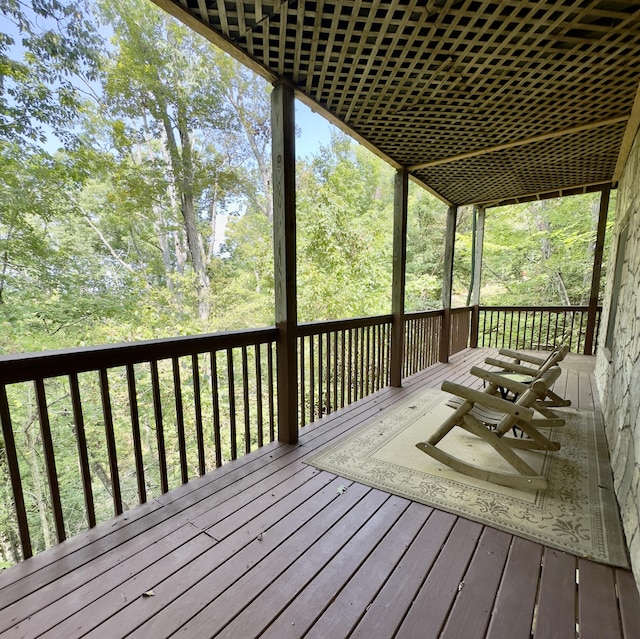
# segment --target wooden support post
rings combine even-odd
[[[457,214],[457,206],[450,206],[448,210],[447,217],[444,259],[444,268],[442,294],[443,307],[442,328],[440,338],[439,361],[445,363],[449,362],[451,317],[451,306],[453,271],[453,264],[455,245],[455,238]]]
[[[470,343],[470,348],[477,348],[478,344],[479,316],[479,307],[482,272],[483,247],[486,212],[484,207],[477,207],[477,219],[475,245],[475,251],[473,256],[474,264],[474,277],[472,285],[472,315],[471,320]]]
[[[606,188],[601,193],[599,205],[599,214],[592,276],[590,296],[588,308],[587,323],[585,338],[584,355],[593,355],[593,348],[598,301],[600,285],[602,260],[604,245],[607,218],[610,194],[610,188]]]
[[[395,176],[394,199],[393,261],[392,294],[392,313],[391,356],[391,373],[390,378],[391,386],[401,387],[404,358],[405,325],[404,308],[406,265],[408,178],[408,173],[406,169],[399,169]]]
[[[294,92],[290,86],[280,83],[275,85],[271,96],[273,201],[274,265],[275,287],[275,319],[278,330],[277,349],[278,437],[279,442],[293,444],[298,441],[297,333],[296,240],[295,155],[295,113]]]

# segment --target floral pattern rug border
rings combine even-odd
[[[549,481],[549,488],[532,495],[530,491],[516,491],[454,473],[455,478],[439,476],[432,468],[426,473],[407,466],[403,455],[391,462],[374,457],[397,437],[431,412],[440,408],[449,396],[441,391],[425,389],[400,405],[383,412],[353,433],[306,460],[309,464],[332,473],[505,531],[572,554],[615,566],[628,567],[628,560],[609,465],[604,429],[592,412],[568,408],[559,410],[566,421],[565,427],[553,429],[549,436],[562,443],[560,451],[546,454],[542,467]],[[422,435],[415,442],[423,440],[428,436]]]

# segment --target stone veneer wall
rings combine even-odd
[[[618,188],[616,218],[607,273],[608,273],[596,366],[596,378],[602,405],[616,493],[620,505],[624,528],[636,581],[640,588],[640,131],[636,137]],[[615,330],[610,351],[605,348],[609,310],[616,260],[618,238],[627,221],[629,225],[624,262],[621,274]]]

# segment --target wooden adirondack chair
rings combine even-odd
[[[560,345],[545,358],[538,357],[525,353],[508,349],[500,349],[499,354],[505,357],[509,357],[512,361],[504,360],[490,357],[485,359],[486,364],[500,368],[500,371],[492,371],[502,376],[502,379],[528,384],[532,383],[547,371],[561,362],[569,352],[569,347],[565,345]],[[561,397],[548,388],[545,398],[537,402],[537,410],[546,416],[553,418],[557,416],[548,408],[553,407],[565,407],[570,406],[571,402]],[[503,383],[498,389],[506,400],[507,396],[502,390],[508,387]],[[521,363],[526,361],[527,365]]]
[[[502,379],[499,374],[475,368],[471,371],[490,383],[482,392],[461,385],[444,381],[441,389],[465,400],[427,441],[417,443],[416,447],[437,460],[457,471],[483,480],[519,489],[545,489],[548,484],[546,478],[535,471],[515,452],[516,448],[534,450],[556,451],[560,448],[559,444],[550,440],[538,430],[542,426],[564,426],[564,420],[556,418],[552,420],[534,418],[534,411],[544,399],[549,389],[557,379],[561,372],[558,366],[553,366],[528,385]],[[477,436],[492,446],[495,451],[518,472],[508,473],[478,467],[453,456],[437,447],[440,442],[454,427],[460,427]],[[474,413],[475,406],[496,411],[502,415],[493,431]],[[505,400],[495,395],[499,385],[508,383],[513,390],[521,391],[515,402]],[[504,436],[516,424],[529,438],[519,439]]]

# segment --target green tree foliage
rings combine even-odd
[[[274,321],[273,216],[271,200],[269,87],[253,74],[145,0],[85,4],[71,0],[39,0],[28,5],[12,0],[0,0],[0,11],[8,27],[0,36],[0,348],[1,352],[29,351],[272,325]],[[344,136],[336,133],[317,155],[300,161],[297,170],[298,319],[303,322],[390,313],[393,221],[393,169]],[[594,247],[594,196],[554,202],[543,202],[487,211],[482,304],[585,304]],[[219,384],[221,439],[218,451],[209,427],[205,437],[206,469],[234,455],[230,432],[237,429],[239,453],[262,442],[254,427],[258,394],[267,412],[268,385],[255,380],[269,368],[266,351],[238,350],[198,361],[203,414],[210,427],[214,384]],[[446,206],[413,184],[409,199],[406,311],[441,307]],[[56,541],[45,472],[40,418],[32,384],[21,382],[8,390],[30,525],[37,551]],[[46,380],[47,401],[68,535],[87,526],[80,484],[75,423],[67,378]],[[107,452],[101,390],[96,371],[79,375],[97,520],[112,516],[110,467]],[[124,505],[136,504],[138,490],[126,370],[109,369],[108,378]],[[145,483],[150,498],[161,492],[157,436],[159,429],[148,363],[135,366]],[[170,488],[181,482],[174,372],[171,360],[158,363]],[[182,357],[177,365],[181,382],[188,476],[197,474],[194,362]],[[458,212],[453,305],[465,305],[471,274],[472,240],[470,208]],[[19,558],[17,526],[11,502],[4,445],[0,440],[0,562]],[[244,404],[244,383],[252,402]]]
[[[59,138],[68,142],[73,141],[73,130],[69,125],[76,117],[83,101],[81,86],[95,81],[100,52],[100,39],[92,23],[86,20],[86,10],[82,2],[51,0],[41,0],[24,3],[17,0],[0,0],[0,13],[7,25],[0,34],[0,140],[24,143],[46,142],[48,129],[53,130]]]
[[[390,312],[391,264],[393,209],[393,171],[380,160],[343,136],[336,133],[329,144],[309,163],[302,162],[299,170],[297,211],[298,225],[298,288],[300,321],[306,321],[372,315]]]
[[[527,204],[487,210],[483,263],[483,279],[482,304],[540,305],[586,305],[589,300],[598,216],[599,193],[554,200],[538,201]],[[610,205],[610,212],[615,209],[615,195]],[[608,216],[608,227],[613,223],[612,215]]]

